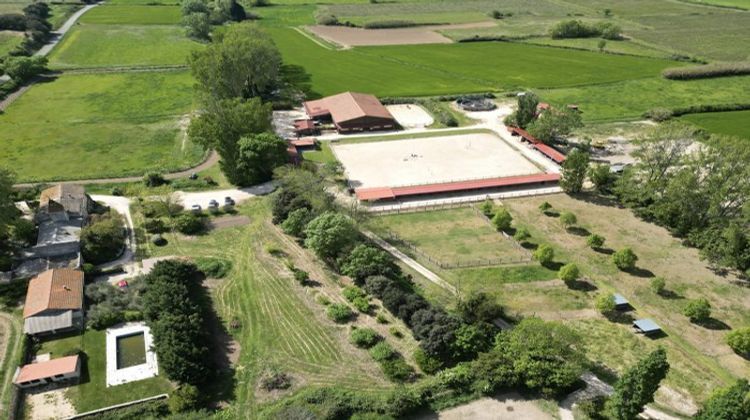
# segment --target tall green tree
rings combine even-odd
[[[515,113],[515,121],[518,126],[522,128],[525,128],[534,121],[537,115],[537,107],[539,103],[539,99],[537,95],[531,92],[526,92],[518,97],[518,105],[517,110]]]
[[[266,133],[255,134],[243,137],[238,141],[239,151],[238,162],[237,166],[238,180],[237,184],[241,186],[247,186],[268,181],[272,178],[274,169],[287,163],[289,158],[287,151],[287,143],[282,139],[273,133],[265,132]]]
[[[239,168],[240,160],[240,138],[272,130],[271,119],[272,111],[271,104],[263,104],[259,98],[255,98],[245,101],[238,98],[217,101],[205,112],[191,122],[188,132],[190,139],[208,149],[215,149],[221,157],[220,167],[228,180],[234,184],[243,184],[244,178]]]
[[[528,129],[529,133],[541,141],[546,144],[553,144],[558,141],[571,134],[574,130],[583,126],[580,113],[577,111],[569,109],[563,110],[549,110],[529,124]]]
[[[666,351],[661,347],[651,353],[625,372],[615,385],[614,393],[606,405],[607,412],[614,420],[633,420],[641,413],[647,404],[653,402],[655,394],[661,381],[666,377],[670,367],[667,360]]]
[[[341,214],[332,212],[326,212],[312,220],[307,226],[305,230],[306,238],[304,244],[322,258],[327,259],[332,259],[338,256],[347,248],[353,244],[357,234],[354,226],[350,219]]]
[[[197,86],[204,95],[204,100],[208,101],[235,98],[249,98],[269,95],[277,85],[282,62],[280,53],[268,34],[249,24],[230,25],[226,33],[205,49],[193,52],[189,60],[192,73],[198,82]]]
[[[695,416],[695,420],[745,420],[750,418],[750,384],[747,380],[741,379],[731,386],[714,391],[702,408]]]
[[[589,153],[586,152],[579,149],[574,149],[567,157],[562,166],[560,185],[566,193],[579,193],[582,189],[588,169],[590,157]]]

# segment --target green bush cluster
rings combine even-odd
[[[621,39],[621,28],[610,22],[599,22],[591,24],[578,20],[568,20],[559,22],[550,29],[550,35],[553,39],[580,38],[601,37],[605,39],[616,40]]]
[[[195,263],[199,271],[201,271],[206,277],[213,278],[223,278],[232,270],[232,262],[226,259],[211,257],[199,257],[195,259]]]
[[[413,27],[418,25],[416,22],[407,20],[381,20],[379,21],[373,21],[367,22],[362,26],[366,29],[379,29],[400,28]]]
[[[351,333],[350,337],[350,341],[355,345],[361,348],[370,348],[379,342],[382,338],[376,331],[370,328],[354,328]]]
[[[327,316],[332,320],[338,323],[343,323],[348,322],[352,318],[354,314],[348,305],[340,303],[329,304],[326,310]]]
[[[750,74],[750,63],[715,63],[706,65],[673,68],[665,69],[662,73],[662,77],[673,80],[689,80],[709,78],[746,75]]]
[[[137,321],[143,319],[143,306],[140,297],[144,285],[140,280],[134,279],[129,281],[128,288],[121,289],[106,282],[97,282],[87,285],[85,289],[85,295],[90,304],[87,314],[87,325],[98,330],[106,329],[116,324],[127,321]]]
[[[94,264],[99,264],[113,260],[121,254],[125,246],[126,233],[124,219],[116,211],[111,211],[102,215],[93,215],[89,224],[82,229],[80,234],[81,244],[81,252],[84,259],[88,262]]]

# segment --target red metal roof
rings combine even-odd
[[[553,148],[542,143],[537,143],[532,146],[543,154],[557,163],[561,164],[565,161],[566,157],[564,155]]]
[[[14,382],[18,384],[40,379],[49,378],[58,375],[70,374],[76,371],[79,361],[79,355],[74,355],[50,360],[43,362],[28,364],[21,367],[19,373]]]
[[[357,189],[356,193],[358,200],[370,201],[400,197],[427,194],[453,192],[480,189],[532,184],[537,183],[559,181],[560,175],[555,173],[545,174],[525,175],[464,181],[400,187],[387,187],[365,188]]]

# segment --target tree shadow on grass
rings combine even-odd
[[[664,298],[666,299],[673,300],[680,300],[685,299],[685,297],[671,290],[663,290],[659,295]]]
[[[550,270],[557,271],[559,271],[562,266],[564,266],[564,263],[560,262],[553,261],[545,264],[542,264],[542,266]]]
[[[214,309],[206,288],[202,288],[204,296],[202,297],[205,307],[205,327],[210,340],[209,344],[210,361],[208,361],[212,368],[210,376],[200,388],[201,393],[205,395],[205,400],[217,405],[234,400],[235,379],[233,362],[232,357],[239,357],[239,344],[235,341]],[[238,328],[243,327],[238,324]]]
[[[303,66],[295,65],[287,65],[289,64],[281,66],[280,73],[284,82],[295,87],[304,93],[306,98],[315,99],[322,97],[320,93],[312,89],[312,84],[311,75],[307,72]]]
[[[597,194],[585,193],[580,193],[578,194],[573,194],[572,197],[578,200],[593,204],[600,206],[622,208],[622,207],[615,199]]]
[[[560,216],[560,214],[558,211],[554,210],[548,210],[543,212],[544,215],[552,218],[556,218]]]
[[[596,247],[592,249],[595,251],[595,252],[607,255],[611,255],[614,254],[615,251],[613,249],[604,247]]]
[[[642,278],[651,278],[656,277],[654,273],[647,269],[638,267],[633,267],[635,268],[625,271],[628,273],[634,276]]]
[[[629,313],[620,311],[616,311],[605,315],[605,316],[609,321],[620,324],[630,325],[636,319]]]
[[[535,243],[532,242],[522,241],[520,244],[522,247],[528,250],[532,250],[532,251],[537,249],[539,245]]]
[[[668,337],[668,334],[662,330],[660,330],[660,331],[648,334],[643,334],[648,338],[653,340],[657,340],[662,339]]]
[[[567,228],[567,232],[578,236],[586,237],[590,235],[591,233],[590,231],[582,227],[577,226],[574,226]]]
[[[722,321],[712,317],[707,318],[709,319],[699,322],[694,323],[707,329],[714,330],[731,330],[730,326]]]
[[[597,286],[590,282],[586,280],[575,280],[566,282],[566,285],[572,290],[587,292],[598,290]]]
[[[321,284],[319,281],[311,279],[306,279],[303,283],[302,285],[306,287],[318,288],[322,286],[322,282]]]

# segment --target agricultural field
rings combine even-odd
[[[106,332],[88,329],[83,333],[42,342],[36,354],[44,354],[49,353],[52,359],[65,356],[72,351],[79,350],[86,354],[86,364],[82,371],[82,379],[80,384],[71,386],[64,390],[66,399],[71,402],[75,409],[79,413],[169,392],[173,387],[166,378],[159,376],[152,378],[124,384],[113,387],[106,387]]]
[[[293,391],[303,386],[336,385],[365,392],[377,392],[391,387],[366,352],[359,351],[348,343],[348,328],[334,324],[324,316],[324,308],[318,301],[322,294],[335,303],[341,300],[336,279],[328,270],[323,270],[308,252],[280,233],[270,222],[269,201],[260,197],[238,207],[239,214],[248,216],[252,222],[246,226],[220,229],[196,238],[186,238],[179,235],[166,234],[169,244],[161,248],[150,246],[147,252],[153,256],[165,255],[206,256],[223,258],[232,262],[234,268],[226,278],[211,286],[215,306],[223,321],[238,320],[242,327],[232,333],[240,349],[235,369],[234,399],[229,408],[230,413],[242,413],[244,417],[252,414],[259,404],[272,397],[257,389],[257,381],[265,369],[275,367],[293,376]],[[269,251],[282,255],[310,273],[313,279],[322,283],[322,287],[304,288],[297,285],[284,265],[284,258],[274,257]],[[406,337],[397,344],[405,355],[417,345],[412,339]],[[357,322],[369,322],[370,317],[360,316]]]
[[[685,115],[681,119],[692,123],[712,133],[739,137],[750,140],[750,111],[733,111],[729,112],[706,113]]]
[[[79,25],[66,35],[65,39],[50,55],[50,67],[55,68],[78,68],[132,66],[185,65],[189,54],[193,49],[201,48],[202,44],[187,39],[182,28],[178,26],[159,26],[143,25],[137,26],[115,25]]]
[[[81,18],[81,24],[123,25],[179,25],[181,18],[180,8],[176,6],[142,5],[115,5],[106,4],[91,10]]]
[[[201,148],[191,143],[180,134],[179,119],[192,110],[192,78],[184,72],[141,73],[68,75],[62,76],[53,81],[35,86],[14,103],[0,118],[0,152],[3,164],[13,168],[19,174],[19,181],[48,181],[60,179],[78,179],[132,175],[140,175],[149,170],[170,170],[181,169],[194,165],[202,159],[204,154]],[[170,92],[170,95],[155,95],[154,92]]]
[[[342,51],[327,50],[294,29],[272,27],[269,31],[277,44],[287,64],[303,67],[310,76],[314,93],[322,96],[348,90],[368,92],[380,96],[412,96],[509,90],[522,86],[541,88],[603,83],[655,76],[664,68],[678,66],[676,62],[638,57],[607,55],[598,53],[505,43],[442,44],[436,45],[363,47]],[[470,65],[477,56],[485,57],[481,66]],[[547,68],[555,71],[538,71]]]
[[[727,278],[718,276],[699,259],[697,250],[684,247],[664,229],[637,219],[629,210],[579,201],[564,195],[555,196],[507,200],[503,203],[509,207],[516,223],[528,227],[535,241],[549,243],[555,248],[557,261],[574,262],[581,268],[583,276],[597,288],[596,293],[615,292],[623,294],[635,308],[634,316],[652,318],[664,328],[667,336],[655,341],[641,337],[635,338],[644,346],[664,345],[668,350],[673,370],[667,378],[666,385],[691,397],[696,403],[704,400],[711,389],[728,384],[736,376],[748,376],[750,367],[722,342],[728,328],[746,325],[750,322],[750,311],[741,286],[729,283]],[[584,335],[591,357],[617,369],[644,354],[637,346],[610,347],[630,329],[628,323],[605,322],[596,316],[586,321],[571,321],[571,324],[596,331],[596,334]],[[542,214],[537,208],[542,201],[549,201],[556,211],[571,211],[578,216],[580,231],[600,234],[606,238],[605,246],[614,250],[630,245],[639,258],[637,271],[630,273],[619,272],[610,261],[608,253],[595,252],[586,246],[585,237],[564,230],[557,218]],[[680,312],[685,301],[699,296],[707,298],[711,303],[718,328],[711,329],[693,324]],[[669,297],[660,297],[649,290],[648,283],[651,276],[664,276],[670,293]]]

